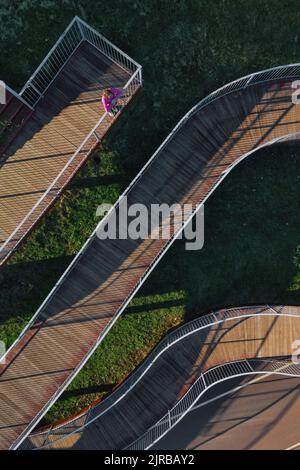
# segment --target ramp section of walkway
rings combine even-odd
[[[150,209],[152,204],[192,204],[192,209],[179,221],[176,217],[171,221],[169,237],[164,239],[149,238],[145,240],[119,239],[100,239],[96,234],[106,226],[114,215],[110,212],[89,239],[42,305],[27,327],[6,355],[6,364],[0,376],[0,393],[3,398],[0,409],[0,448],[16,448],[36,424],[85,363],[159,260],[199,207],[222,181],[235,164],[259,148],[297,136],[300,131],[300,107],[292,103],[293,82],[300,74],[299,64],[270,70],[246,77],[225,87],[201,102],[185,116],[139,174],[115,206],[117,214],[126,195],[128,204],[141,203]],[[157,234],[167,222],[163,220],[152,230]],[[30,397],[24,402],[23,396]]]
[[[5,104],[0,104],[0,155],[3,155],[0,159],[0,166],[4,158],[4,153],[11,142],[16,135],[21,132],[22,128],[33,112],[33,108],[26,103],[21,97],[8,87],[6,87],[5,94]]]

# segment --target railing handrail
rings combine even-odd
[[[96,233],[99,228],[106,223],[110,215],[116,208],[119,202],[137,182],[149,167],[150,167],[154,160],[163,149],[169,141],[178,131],[187,120],[196,111],[200,111],[202,103],[206,106],[206,101],[209,97],[213,97],[217,93],[233,84],[240,82],[244,79],[275,70],[291,67],[300,67],[300,63],[288,65],[279,66],[250,74],[226,84],[213,92],[203,99],[188,111],[181,119],[154,153],[150,159],[146,163],[131,182],[118,199],[114,206],[109,210],[105,216],[99,223],[91,235],[84,244],[73,261],[78,258],[78,254],[82,254],[88,243]],[[5,245],[19,229],[23,221],[22,221],[17,228],[0,248],[0,253]],[[273,139],[273,143],[282,140],[282,137]],[[99,124],[97,124],[91,132],[90,134],[94,133]],[[135,74],[137,74],[142,68],[141,64]],[[59,285],[62,278],[60,278],[58,282],[54,287],[54,288]],[[292,136],[298,133],[292,133],[288,136]],[[67,273],[71,265],[67,269],[67,270],[63,275]],[[54,291],[52,289],[49,295]],[[269,143],[261,146],[269,145]],[[100,118],[99,123],[102,122]],[[79,17],[75,17],[74,20]],[[247,155],[252,152],[248,152]]]
[[[216,325],[222,323],[243,318],[250,318],[267,316],[274,317],[300,317],[300,313],[277,312],[272,306],[265,305],[254,306],[234,307],[221,311],[213,312],[190,321],[180,326],[165,336],[154,348],[146,358],[124,382],[113,392],[109,396],[94,407],[94,409],[106,406],[107,407],[90,420],[65,436],[58,439],[55,442],[65,439],[68,436],[78,433],[111,409],[125,397],[141,380],[163,354],[176,344],[189,336]],[[51,431],[59,430],[67,423],[68,425],[88,414],[93,407],[77,415],[72,419],[54,426],[52,425]],[[107,406],[108,402],[121,392],[121,394],[113,403]],[[34,433],[32,435],[41,435],[46,434],[48,430]],[[248,310],[256,310],[256,313],[247,313]],[[242,311],[246,313],[235,314],[236,311]]]

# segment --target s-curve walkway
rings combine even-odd
[[[292,65],[261,72],[241,79],[214,93],[202,101],[183,118],[124,194],[128,196],[128,204],[142,203],[149,208],[151,204],[193,204],[193,209],[182,222],[175,217],[171,227],[169,239],[123,240],[100,239],[95,231],[49,295],[23,333],[8,352],[0,377],[0,448],[16,448],[28,434],[88,359],[161,257],[197,209],[220,183],[235,164],[248,155],[261,147],[298,136],[300,132],[300,107],[292,103],[293,81],[300,77],[300,65]],[[100,224],[98,231],[106,226],[113,214],[109,213]],[[115,205],[118,212],[122,199]],[[161,230],[161,224],[153,230]]]

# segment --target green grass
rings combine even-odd
[[[22,85],[74,14],[79,14],[144,66],[144,90],[115,126],[103,148],[92,157],[69,189],[0,274],[0,338],[10,344],[34,312],[97,223],[95,213],[98,203],[114,202],[133,177],[185,112],[201,98],[221,85],[242,75],[275,65],[298,62],[300,49],[298,37],[300,20],[296,1],[160,1],[146,0],[81,2],[65,1],[62,8],[55,9],[62,2],[29,0],[22,2],[0,0],[1,39],[3,48],[0,58],[1,78],[17,88]],[[111,389],[113,385],[124,378],[170,328],[194,316],[222,306],[259,303],[300,303],[300,194],[299,189],[300,167],[300,147],[286,145],[258,152],[237,167],[211,197],[205,208],[205,246],[200,252],[185,252],[184,241],[176,241],[89,361],[61,398],[48,413],[43,421],[50,422],[74,412]],[[112,10],[115,17],[110,21]]]

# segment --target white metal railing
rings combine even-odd
[[[93,28],[84,21],[78,17],[75,17],[82,34],[82,37],[93,45],[98,49],[105,55],[114,62],[125,70],[131,72],[135,72],[141,66],[129,56],[99,33]]]
[[[100,137],[97,130],[108,117],[108,113],[104,112],[95,125],[65,165],[45,191],[18,225],[11,234],[0,247],[0,258],[3,251],[5,257],[5,249],[14,238],[23,225],[26,224],[34,212],[46,197],[51,196],[56,198],[59,194],[62,188],[55,189],[56,185],[67,169],[73,162],[79,154],[84,149],[87,153],[93,149],[95,145],[92,140],[93,136],[99,143]],[[140,80],[141,68],[139,68],[132,76],[124,86],[122,94],[122,101],[128,102],[140,85]],[[30,231],[31,227],[30,225],[26,232],[22,234],[22,238]],[[87,144],[91,143],[89,148],[87,151]],[[45,206],[44,212],[47,208]]]
[[[53,396],[51,400],[34,421],[36,424],[43,415],[47,412],[60,395],[67,387],[82,368],[97,348],[102,340],[118,319],[142,285],[146,280],[167,250],[171,246],[187,224],[190,222],[194,214],[198,211],[201,206],[198,206],[189,217],[177,232],[168,240],[166,244],[159,252],[145,273],[141,277],[125,299],[121,307],[104,329],[100,333],[98,339],[88,353],[76,367],[73,374],[66,381],[57,391]],[[108,218],[115,207],[135,182],[135,179],[119,199],[117,203],[100,222],[94,231],[90,236],[77,254],[61,277],[50,292],[36,313],[31,320],[26,326],[13,345],[8,349],[7,354],[21,338],[24,333],[32,326],[40,313],[46,305],[55,291],[64,281],[64,280],[86,250],[91,242],[96,236],[97,231],[102,224],[106,223]],[[212,189],[208,193],[204,201],[205,201],[225,178],[227,173],[224,173],[219,179]],[[267,144],[261,146],[256,149],[252,150],[249,154],[269,144],[282,141],[285,137],[280,137]],[[26,436],[17,441],[15,449],[22,441]],[[239,163],[247,154],[236,161],[235,164]],[[236,165],[232,164],[230,170]],[[87,413],[91,414],[91,410]],[[290,136],[295,135],[290,133]]]
[[[101,124],[107,117],[109,113],[104,113],[93,128],[86,137],[76,151],[57,176],[53,181],[46,191],[31,209],[26,216],[19,225],[5,242],[0,248],[0,254],[6,246],[15,235],[20,228],[22,224],[28,221],[28,220],[38,206],[39,206],[43,199],[51,193],[59,179],[74,160],[77,156],[91,139],[93,137],[99,141],[100,140],[97,133],[97,130]],[[123,92],[122,96],[125,100],[131,97],[138,87],[140,82],[138,76],[141,70],[137,70],[134,74],[128,81],[123,88]],[[10,352],[11,349],[14,345],[21,337],[32,325],[37,316],[41,309],[44,305],[44,302],[40,307],[36,313],[31,319],[12,346],[7,350],[6,355]],[[63,276],[55,285],[49,295],[53,292],[55,288],[59,286],[64,280],[65,276]],[[90,146],[93,148],[94,144]],[[58,192],[54,195],[57,196]],[[66,275],[67,271],[63,274]],[[91,240],[89,238],[87,241]]]
[[[139,69],[139,75],[140,85],[142,81],[141,72],[141,66],[125,53],[77,16],[76,16],[65,30],[34,73],[29,79],[20,91],[20,95],[32,106],[36,106],[39,101],[65,65],[83,41],[88,41],[111,60],[130,73],[134,73]]]
[[[85,428],[97,420],[121,401],[141,380],[163,354],[177,343],[187,337],[221,323],[228,321],[237,320],[242,318],[259,317],[265,316],[272,317],[293,317],[300,318],[300,312],[289,312],[283,313],[277,312],[276,308],[266,305],[261,306],[254,306],[234,308],[216,312],[200,317],[185,324],[177,328],[166,336],[163,339],[152,351],[140,366],[138,366],[131,376],[127,379],[111,394],[101,402],[66,422],[46,430],[48,431],[33,433],[37,435],[45,435],[45,441],[42,447],[46,447],[52,443],[81,432]],[[62,437],[61,431],[64,426],[72,426],[74,430]],[[30,442],[26,442],[25,445],[30,446]],[[49,437],[53,440],[47,442]],[[56,435],[58,439],[52,439]]]
[[[243,360],[233,361],[227,363],[215,366],[204,373],[195,381],[186,393],[176,404],[172,409],[168,410],[164,417],[133,443],[126,448],[126,450],[146,450],[150,448],[171,430],[178,422],[184,418],[189,411],[191,411],[197,402],[205,392],[217,384],[228,380],[235,377],[240,377],[248,375],[256,375],[260,374],[267,375],[279,375],[293,377],[300,377],[300,364],[295,364],[287,360],[255,359],[247,359]]]
[[[281,81],[279,80],[298,78],[300,77],[300,63],[295,63],[297,64],[292,64],[274,67],[261,71],[250,74],[229,83],[221,87],[210,94],[199,103],[202,108],[216,99],[222,96],[224,96],[230,93],[242,90],[250,86],[272,81]],[[194,108],[193,112],[196,110]]]

